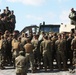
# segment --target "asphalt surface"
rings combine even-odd
[[[27,75],[76,75],[76,71],[75,73],[69,73],[69,71],[57,71],[59,70],[49,71],[49,69],[46,73],[43,69],[39,71],[38,71],[35,73],[31,73],[29,69]],[[0,75],[16,75],[15,70],[15,68],[14,70],[12,66],[10,67],[6,67],[6,69],[2,70],[0,70]]]

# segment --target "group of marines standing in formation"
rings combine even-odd
[[[30,66],[32,74],[33,73],[37,71],[38,69],[41,70],[39,69],[44,69],[46,72],[49,68],[50,71],[53,71],[55,67],[54,66],[54,62],[56,62],[57,69],[60,71],[60,70],[64,70],[66,71],[71,66],[75,68],[76,66],[76,31],[75,33],[69,32],[71,33],[56,33],[52,32],[46,33],[42,31],[40,34],[31,33],[27,34],[29,33],[22,33],[21,37],[20,35],[19,37],[14,31],[13,33],[15,26],[16,21],[15,19],[15,15],[14,15],[12,10],[10,16],[9,13],[10,12],[9,10],[7,15],[5,9],[4,11],[1,15],[0,13],[0,23],[1,27],[0,29],[3,29],[0,31],[3,31],[3,35],[1,32],[0,35],[0,69],[5,69],[6,67],[4,66],[13,65],[16,70],[16,75],[27,75],[28,70],[29,68],[29,64]],[[69,65],[68,63],[69,61]],[[7,8],[8,10],[8,7]],[[10,27],[12,28],[9,28]],[[11,29],[13,30],[10,30]]]
[[[8,64],[12,65],[13,64],[16,69],[16,74],[18,75],[23,74],[21,75],[26,75],[28,71],[29,67],[29,63],[30,64],[31,72],[36,72],[37,69],[41,70],[39,69],[43,68],[46,72],[48,68],[49,69],[51,70],[49,71],[53,71],[54,69],[54,63],[53,63],[55,60],[58,69],[61,70],[69,70],[67,69],[71,66],[76,66],[76,33],[71,33],[71,32],[68,34],[64,33],[60,34],[62,33],[53,33],[49,32],[49,34],[43,32],[42,31],[40,35],[38,34],[34,34],[30,33],[29,35],[26,33],[22,33],[22,35],[21,36],[17,36],[15,33],[11,34],[7,29],[4,34],[5,35],[0,35],[0,68],[3,69],[5,68],[5,65],[10,65]],[[68,62],[70,62],[69,64],[68,66]]]

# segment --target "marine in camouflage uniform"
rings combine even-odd
[[[70,67],[69,72],[72,73],[76,72],[76,33],[74,37],[72,40],[71,44],[71,48],[73,51],[73,57],[72,64],[74,64]]]
[[[7,37],[9,37],[5,34],[4,33],[4,38],[2,44],[2,49],[3,57],[4,61],[3,59],[4,65],[7,65],[8,61],[8,44]]]
[[[6,35],[2,35],[1,38],[0,43],[1,41],[0,45],[1,43],[0,47],[1,45],[1,64],[2,66],[7,65],[7,61],[9,61],[7,59],[8,55],[7,54],[7,50],[8,44]]]
[[[14,15],[14,11],[12,10],[10,15],[9,16],[11,25],[10,26],[12,30],[11,31],[13,32],[15,28],[16,20],[16,16]]]
[[[55,43],[57,39],[57,34],[55,33],[51,34],[54,36],[51,37],[52,43],[52,50],[53,60],[54,62],[54,58],[56,61],[56,54]]]
[[[0,43],[0,69],[4,69],[4,55],[2,49],[2,44],[4,37],[5,36],[1,36]]]
[[[31,41],[35,48],[33,49],[34,57],[35,69],[37,69],[37,65],[39,68],[40,64],[40,52],[38,46],[38,35],[35,34],[33,37],[32,41]]]
[[[9,26],[7,16],[4,16],[3,21],[2,19],[4,29],[4,33],[5,31],[10,29]]]
[[[73,62],[75,58],[76,60],[76,33],[74,37],[74,38],[71,43],[71,48],[73,51]]]
[[[61,70],[61,59],[63,63],[63,69],[66,70],[67,69],[66,64],[66,54],[65,56],[66,52],[66,43],[65,39],[61,38],[61,35],[59,33],[58,38],[58,39],[55,43],[56,52],[57,58],[57,62],[59,70]]]
[[[38,44],[39,56],[39,62],[40,62],[39,68],[42,69],[43,68],[43,64],[41,64],[42,61],[43,63],[43,58],[42,51],[40,51],[40,45],[43,40],[44,35],[45,37],[45,32],[41,31],[38,39]]]
[[[69,58],[70,60],[70,65],[72,65],[73,54],[73,50],[71,48],[71,42],[73,38],[72,34],[70,34],[72,33],[68,34],[67,43],[67,62]]]
[[[25,54],[25,50],[22,43],[21,42],[21,37],[18,37],[18,41],[20,42],[19,46],[19,50],[22,51],[24,51]]]
[[[44,40],[41,42],[40,47],[40,51],[42,51],[43,58],[43,62],[45,71],[47,71],[47,66],[49,65],[47,65],[49,62],[50,70],[53,70],[52,64],[52,60],[51,57],[52,59],[51,54],[51,42],[48,41],[48,36],[44,36]]]
[[[7,51],[8,58],[8,62],[11,66],[12,64],[12,34],[9,34],[9,37],[7,38],[8,44],[8,53]]]
[[[8,17],[11,13],[9,9],[9,7],[6,7],[5,11],[6,9],[6,14]]]
[[[51,35],[50,37],[49,35],[48,40],[50,44],[50,55],[51,65],[52,70],[53,68],[53,41],[51,39]],[[48,64],[48,66],[49,66],[49,65]]]
[[[72,8],[70,14],[69,12],[69,17],[71,21],[71,23],[73,26],[74,24],[76,28],[76,10],[75,12],[74,8]]]
[[[20,42],[19,46],[21,51],[24,51],[25,54],[25,51],[24,46],[26,43],[27,38],[27,34],[26,33],[22,33],[21,37],[18,38]]]
[[[29,60],[31,68],[31,72],[34,72],[34,58],[33,51],[34,47],[32,43],[31,42],[30,38],[27,38],[27,42],[24,46],[25,51],[26,55],[25,53],[26,58],[26,62],[28,62]],[[27,67],[28,69],[28,66]]]
[[[16,75],[27,75],[27,67],[26,56],[25,58],[24,53],[25,52],[21,51],[19,52],[19,56],[16,57],[15,60],[16,71]]]

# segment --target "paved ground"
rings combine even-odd
[[[42,69],[41,71],[39,71],[36,73],[30,73],[30,71],[26,74],[29,75],[76,75],[76,72],[72,74],[67,71],[59,71],[55,70],[51,72],[48,70],[48,72],[44,72]],[[0,70],[0,75],[15,75],[15,69],[14,69],[11,67],[6,67],[8,68],[4,70]]]

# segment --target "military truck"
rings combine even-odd
[[[40,22],[39,31],[40,33],[42,31],[47,33],[50,32],[54,32],[58,33],[59,31],[60,25],[58,24],[59,25],[55,24],[45,24],[45,23],[44,21],[42,25]]]
[[[35,25],[27,26],[20,32],[19,36],[24,32],[25,33],[29,33],[27,34],[31,33],[35,33],[38,34],[42,31],[46,32],[46,33],[50,32],[54,32],[58,33],[59,31],[60,25],[58,24],[59,25],[51,24],[45,24],[45,23],[44,21],[42,25],[41,22],[39,26]]]

